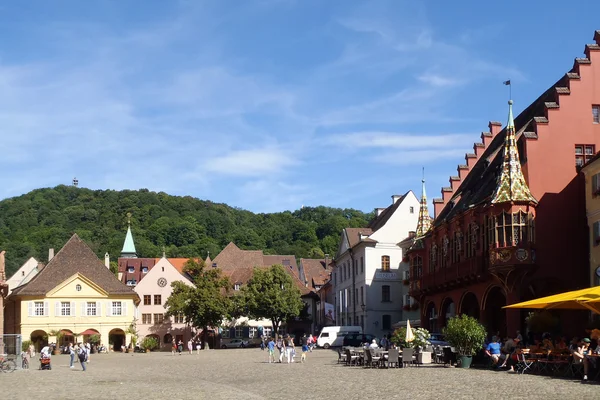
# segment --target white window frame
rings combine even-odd
[[[130,273],[134,273],[135,271],[135,267],[131,266],[128,266],[127,268],[127,272]]]
[[[600,105],[594,104],[596,105],[592,105],[592,111],[593,123],[595,124],[599,124],[600,122]]]
[[[249,327],[249,338],[255,338],[257,335],[257,328],[255,327]]]
[[[98,310],[98,303],[93,301],[89,302],[90,301],[86,302],[85,315],[88,316],[97,316],[99,315]]]
[[[223,328],[221,334],[222,338],[228,339],[230,336],[229,332],[229,328],[227,327],[225,328]]]
[[[123,310],[124,309],[123,304],[121,301],[112,301],[111,304],[111,311],[110,309],[111,316],[122,316],[124,315]]]
[[[272,327],[264,327],[263,330],[263,336],[268,337],[270,337],[272,333]]]
[[[234,290],[237,291],[241,290],[240,289],[240,284],[238,283],[237,282],[234,286]]]
[[[61,301],[60,304],[60,316],[63,317],[72,316],[72,312],[71,307],[72,303],[71,302]]]
[[[45,302],[43,301],[34,301],[33,304],[33,311],[32,316],[37,316],[35,317],[42,316],[47,316],[47,307]]]

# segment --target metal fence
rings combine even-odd
[[[22,365],[22,338],[20,334],[5,334],[0,336],[0,356],[15,360],[17,367],[17,369],[21,369]]]

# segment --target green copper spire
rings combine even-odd
[[[492,196],[491,203],[499,203],[521,201],[538,203],[532,195],[523,175],[520,162],[516,140],[516,135],[512,109],[513,100],[509,100],[509,111],[504,144],[502,169],[497,181],[497,186]]]
[[[128,258],[137,258],[136,250],[133,238],[131,231],[130,224],[131,213],[128,213],[128,227],[123,247],[121,253],[121,257]]]

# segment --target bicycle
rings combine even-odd
[[[0,370],[5,373],[13,372],[16,368],[16,362],[13,360],[2,357],[1,359],[0,357]]]

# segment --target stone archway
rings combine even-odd
[[[448,297],[443,300],[440,315],[441,319],[441,323],[440,324],[442,328],[446,326],[448,320],[456,315],[456,308],[455,304],[452,299]]]
[[[439,330],[438,315],[434,302],[430,302],[427,306],[426,311],[426,318],[428,322],[429,331],[432,332],[438,332]]]
[[[505,338],[507,334],[506,329],[506,312],[501,308],[507,305],[506,302],[506,297],[503,290],[498,286],[492,286],[488,291],[484,298],[483,311],[488,332],[492,335],[498,335],[502,338]]]
[[[48,345],[48,333],[42,330],[36,330],[31,333],[30,338],[31,341],[34,345],[36,352],[39,352],[43,347]]]
[[[459,313],[468,315],[478,320],[480,319],[480,312],[479,303],[474,293],[470,292],[467,292],[463,294],[460,304]]]
[[[126,338],[125,333],[122,329],[116,328],[112,329],[109,333],[109,344],[113,349],[115,351],[122,351],[125,346],[126,348]]]

